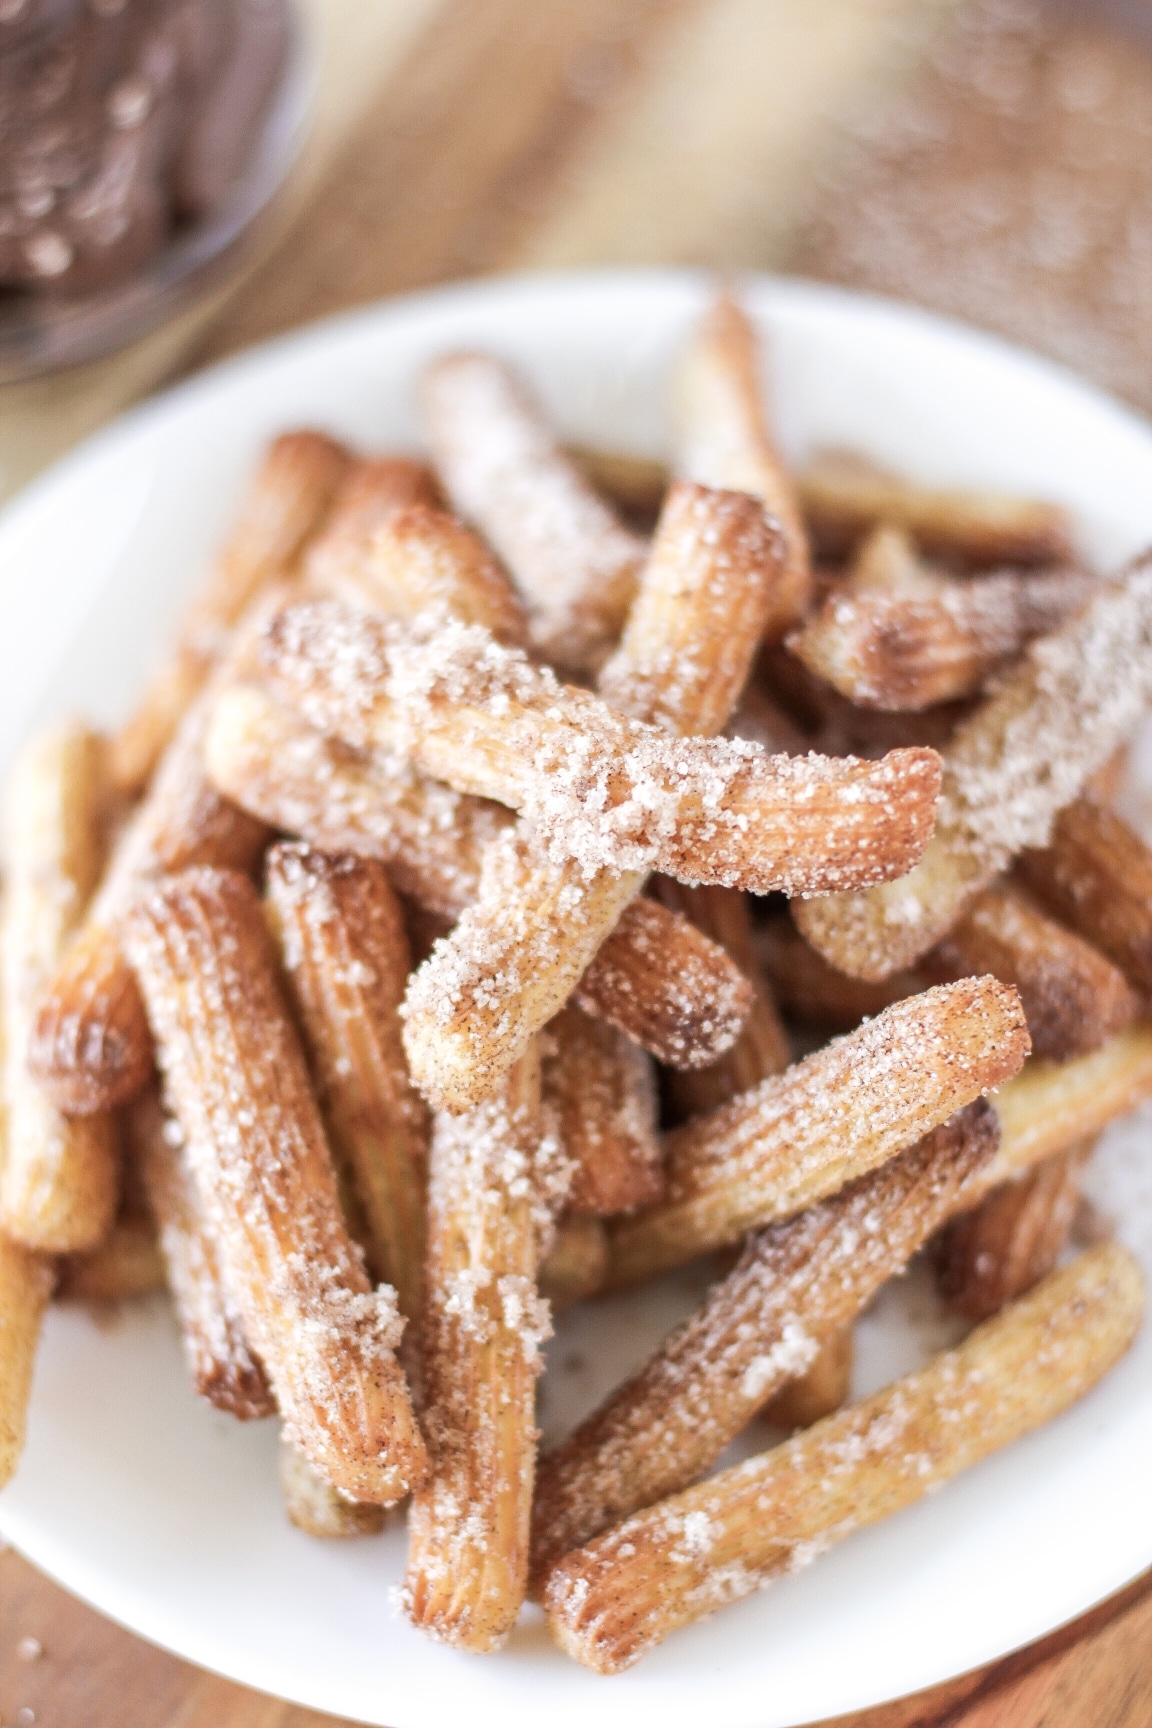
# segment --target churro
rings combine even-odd
[[[6,1043],[4,1087],[7,1144],[0,1180],[0,1222],[6,1234],[27,1246],[49,1252],[78,1251],[96,1246],[111,1228],[118,1200],[118,1140],[115,1122],[106,1114],[75,1122],[62,1115],[27,1068],[26,1057],[38,999],[84,911],[99,874],[103,855],[108,781],[104,740],[73,722],[33,738],[21,752],[10,775],[5,802],[5,892],[0,942],[0,970]]]
[[[1054,504],[983,491],[964,491],[927,487],[887,472],[851,452],[828,451],[798,476],[797,485],[806,522],[822,554],[843,555],[879,524],[904,529],[922,550],[963,566],[982,568],[1015,564],[1044,564],[1070,560],[1075,550],[1069,513]]]
[[[1128,735],[1152,698],[1152,555],[1143,556],[1098,591],[1089,604],[1056,632],[1038,640],[994,692],[957,731],[944,752],[944,777],[938,824],[921,859],[904,879],[795,906],[794,915],[806,938],[839,969],[867,979],[881,978],[911,963],[942,938],[964,909],[1024,848],[1047,845],[1057,815],[1079,796],[1086,782]]]
[[[1018,866],[1023,879],[1063,920],[1112,959],[1142,995],[1152,995],[1152,851],[1118,815],[1100,803],[1084,797],[1065,807],[1056,819],[1047,848],[1023,852]]]
[[[711,1290],[703,1305],[565,1441],[541,1459],[533,1528],[533,1576],[541,1581],[555,1561],[625,1516],[701,1477],[776,1390],[811,1366],[821,1346],[839,1333],[965,1198],[976,1172],[988,1163],[996,1144],[995,1119],[982,1101],[885,1164],[788,1222],[776,1224],[751,1239],[735,1269]]]
[[[1133,1256],[1116,1245],[1102,1245],[1085,1253],[929,1365],[787,1442],[626,1520],[590,1546],[566,1556],[548,1576],[545,1598],[551,1631],[568,1654],[602,1673],[623,1670],[676,1628],[702,1618],[815,1557],[836,1541],[899,1510],[964,1469],[1051,1419],[1090,1390],[1126,1352],[1141,1321],[1144,1301],[1143,1281]]]
[[[403,1051],[399,1010],[411,964],[402,910],[380,864],[347,854],[328,855],[301,844],[281,843],[270,850],[266,866],[267,901],[295,1013],[310,1055],[333,1154],[350,1181],[365,1222],[368,1267],[376,1281],[395,1286],[403,1315],[416,1323],[422,1310],[426,1158],[430,1125],[425,1105],[410,1083]]]
[[[395,1351],[403,1328],[392,1289],[373,1290],[341,1217],[331,1160],[300,1047],[281,994],[259,901],[249,880],[235,873],[199,869],[166,878],[139,900],[126,922],[128,951],[145,997],[171,1105],[185,1135],[184,1155],[247,1337],[265,1368],[290,1439],[327,1481],[358,1499],[392,1504],[424,1479],[428,1462]]]
[[[484,847],[513,821],[505,807],[455,792],[421,775],[398,757],[367,756],[324,736],[255,686],[236,685],[221,693],[215,704],[204,751],[211,780],[232,800],[273,827],[301,836],[319,849],[380,858],[396,888],[428,912],[454,919],[478,894]],[[682,918],[651,902],[638,899],[628,906],[575,987],[578,1002],[589,1013],[608,1020],[664,1062],[678,1066],[710,1062],[738,1035],[749,996],[742,976],[720,948]]]
[[[1080,1180],[1095,1143],[1089,1141],[1044,1161],[1015,1182],[1009,1182],[989,1194],[979,1206],[954,1219],[943,1232],[936,1248],[937,1279],[942,1293],[957,1310],[973,1321],[982,1321],[1028,1290],[1053,1269],[1068,1240],[1081,1199]]]
[[[684,476],[707,485],[748,493],[758,498],[783,532],[786,545],[786,570],[761,630],[766,639],[776,639],[802,616],[810,598],[811,580],[808,540],[795,484],[777,452],[767,421],[758,336],[748,316],[731,297],[718,295],[681,357],[676,377],[676,469]]]
[[[481,531],[510,572],[528,608],[533,643],[543,656],[571,670],[595,670],[608,655],[629,607],[644,554],[644,543],[624,526],[560,449],[523,380],[501,361],[490,355],[461,353],[442,357],[425,371],[420,391],[425,423],[440,479],[455,509]]]
[[[879,1165],[1020,1069],[1028,1050],[1028,1036],[1017,992],[990,977],[940,986],[889,1007],[871,1021],[719,1108],[688,1122],[665,1137],[667,1184],[665,1200],[646,1212],[618,1222],[611,1229],[611,1281],[629,1284],[704,1252],[737,1240],[744,1232],[812,1205]]]
[[[574,1167],[567,1204],[574,1213],[609,1215],[631,1211],[660,1199],[663,1191],[663,1165],[657,1132],[655,1083],[650,1059],[612,1026],[589,1017],[575,1004],[567,1005],[542,1035],[544,1098],[552,1111],[563,1148]]]
[[[537,1294],[536,1273],[564,1194],[567,1171],[557,1145],[542,1131],[539,1054],[534,1045],[504,1079],[498,1093],[463,1117],[438,1116],[434,1127],[429,1192],[428,1300],[423,1339],[427,1394],[423,1414],[431,1457],[431,1475],[414,1497],[410,1520],[410,1552],[402,1599],[410,1620],[437,1639],[475,1652],[496,1649],[509,1632],[525,1596],[536,1446],[534,1399],[543,1343],[551,1333],[548,1308]]]
[[[597,1293],[603,1285],[608,1265],[607,1236],[601,1219],[594,1215],[569,1212],[562,1215],[557,1224],[554,1241],[539,1269],[538,1283],[540,1295],[551,1304],[554,1311]]]
[[[279,1479],[285,1510],[291,1522],[309,1535],[323,1539],[344,1539],[380,1533],[387,1521],[388,1511],[384,1506],[354,1500],[327,1482],[287,1438],[282,1438],[279,1456]]]
[[[882,585],[857,571],[825,599],[819,611],[788,639],[787,647],[816,675],[857,705],[892,711],[919,710],[979,692],[993,668],[1018,653],[1028,641],[1053,629],[1089,598],[1096,580],[1083,571],[1001,572],[957,581],[914,564],[899,581]]]
[[[156,1087],[150,1087],[125,1111],[125,1135],[130,1162],[141,1178],[158,1231],[160,1245],[192,1385],[213,1406],[243,1421],[274,1415],[277,1408],[262,1365],[248,1344],[236,1303],[227,1285],[220,1255],[206,1221],[184,1153],[184,1139],[179,1123],[164,1111]]]

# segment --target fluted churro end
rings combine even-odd
[[[153,1046],[139,989],[114,933],[106,926],[92,924],[82,930],[66,951],[47,992],[43,995],[35,1013],[28,1052],[29,1069],[59,1110],[69,1115],[86,1116],[115,1108],[131,1100],[144,1088],[153,1069]]]

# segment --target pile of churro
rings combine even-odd
[[[225,546],[135,713],[114,738],[68,721],[26,744],[6,785],[0,970],[5,1134],[0,1179],[0,1471],[17,1468],[38,1334],[51,1297],[107,1302],[168,1288],[198,1394],[239,1420],[278,1420],[287,1516],[318,1539],[370,1535],[407,1502],[409,1549],[401,1611],[432,1637],[470,1652],[496,1651],[531,1598],[565,1651],[600,1673],[621,1671],[674,1631],[759,1588],[1060,1413],[1118,1362],[1141,1322],[1142,1277],[1080,1194],[1095,1140],[1152,1092],[1152,853],[1112,807],[1128,741],[1152,700],[1152,555],[1105,576],[1088,568],[1065,511],[1044,501],[926,489],[837,451],[792,475],[773,440],[758,335],[740,305],[721,295],[689,336],[672,380],[676,422],[666,465],[564,446],[518,371],[488,352],[441,355],[418,380],[427,453],[360,456],[318,431],[289,431],[266,450]],[[704,1301],[571,1435],[538,1454],[536,1384],[555,1306],[602,1297],[711,1255]],[[854,1321],[919,1254],[970,1331],[957,1346],[862,1402],[850,1402]],[[763,1422],[763,1449],[733,1468],[715,1468],[732,1439]]]

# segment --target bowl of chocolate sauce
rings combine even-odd
[[[130,342],[226,281],[254,252],[304,136],[312,82],[301,23],[290,0],[0,0],[0,382],[92,360]]]

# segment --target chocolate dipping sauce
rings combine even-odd
[[[38,295],[79,294],[120,284],[145,266],[176,234],[210,218],[226,205],[247,167],[286,61],[290,32],[287,0],[0,0],[0,286]]]

